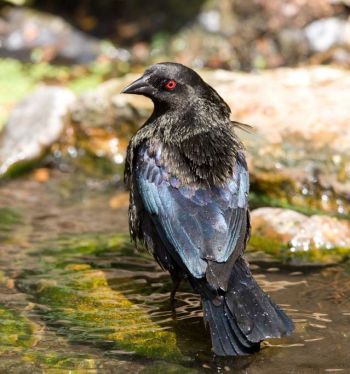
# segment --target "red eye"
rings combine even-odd
[[[173,90],[176,86],[177,84],[175,80],[170,80],[165,84],[165,88],[168,90]]]

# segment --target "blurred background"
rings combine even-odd
[[[113,0],[0,0],[0,372],[13,373],[59,372],[98,373],[127,371],[140,373],[187,372],[226,372],[259,373],[348,371],[350,296],[350,64],[350,0],[165,0],[161,1]],[[209,337],[204,338],[199,300],[185,284],[178,295],[178,321],[172,321],[167,298],[172,283],[147,253],[137,253],[129,240],[127,222],[128,194],[123,185],[123,170],[126,147],[130,138],[151,114],[153,104],[145,98],[119,93],[152,63],[175,60],[196,69],[230,105],[233,119],[254,126],[251,133],[238,131],[246,147],[251,183],[252,235],[247,253],[259,282],[292,316],[296,326],[294,337],[277,342],[267,342],[259,356],[234,360],[220,360],[211,356]]]

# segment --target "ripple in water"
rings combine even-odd
[[[171,283],[169,275],[161,271],[153,259],[143,252],[137,253],[129,243],[127,236],[114,236],[117,227],[126,229],[126,210],[108,211],[108,203],[113,193],[81,192],[78,201],[59,198],[54,186],[47,187],[28,182],[21,197],[17,187],[9,186],[0,196],[0,204],[10,206],[16,202],[15,208],[22,213],[22,221],[1,233],[0,266],[0,372],[41,372],[48,369],[67,370],[80,370],[84,372],[115,372],[115,368],[125,372],[140,372],[147,368],[156,372],[180,371],[185,372],[232,372],[239,373],[332,372],[349,370],[350,276],[345,266],[322,268],[287,268],[275,263],[254,262],[252,268],[257,281],[294,320],[297,329],[291,338],[265,342],[260,353],[249,357],[225,359],[214,357],[210,352],[210,340],[202,320],[202,312],[199,297],[193,293],[188,284],[183,283],[177,295],[177,320],[172,319],[169,302]]]

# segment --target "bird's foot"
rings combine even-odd
[[[172,319],[175,320],[177,319],[176,308],[176,299],[174,298],[171,302],[171,307]]]

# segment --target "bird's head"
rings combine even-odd
[[[219,95],[208,85],[203,80],[195,71],[183,65],[176,63],[170,63],[168,62],[155,64],[149,67],[140,78],[135,81],[125,88],[122,93],[143,95],[149,98],[154,102],[155,106],[180,109],[185,107],[199,98],[208,98],[213,104],[216,100],[222,104],[223,102]]]

